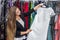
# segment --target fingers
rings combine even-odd
[[[43,3],[42,3],[38,5],[41,6],[39,7],[43,6]]]
[[[27,34],[33,30],[28,29],[26,32]]]
[[[33,30],[29,29],[29,33],[30,32]]]
[[[36,10],[40,7],[44,6],[42,2],[41,4],[39,4],[33,8],[35,9],[33,10]]]

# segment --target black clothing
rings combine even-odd
[[[26,29],[25,18],[23,17],[29,16],[33,11],[34,13],[34,9],[31,9],[29,12],[25,13],[21,13],[20,17],[24,22],[24,28],[16,19],[16,33],[15,37],[18,38],[23,36],[25,35],[21,35],[20,32],[22,31],[26,31]]]

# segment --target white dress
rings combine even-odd
[[[49,25],[50,17],[54,15],[55,15],[55,14],[52,8],[50,7],[48,8],[39,8],[37,11],[37,13],[33,22],[30,29],[32,30],[28,35],[27,40],[46,40],[47,36],[48,27]]]

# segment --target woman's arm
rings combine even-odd
[[[36,11],[34,9],[30,9],[28,12],[24,13],[22,13],[22,15],[27,16],[29,16],[32,12]]]
[[[30,29],[26,30],[28,31],[20,32],[20,35],[24,35],[29,33],[30,32],[32,31]]]
[[[40,7],[44,5],[42,4],[38,4],[38,5],[34,7],[34,8],[30,10],[26,13],[22,13],[22,15],[26,16],[30,16],[29,15]]]

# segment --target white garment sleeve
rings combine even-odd
[[[50,7],[49,9],[50,15],[51,17],[55,15],[55,14],[54,10]]]

